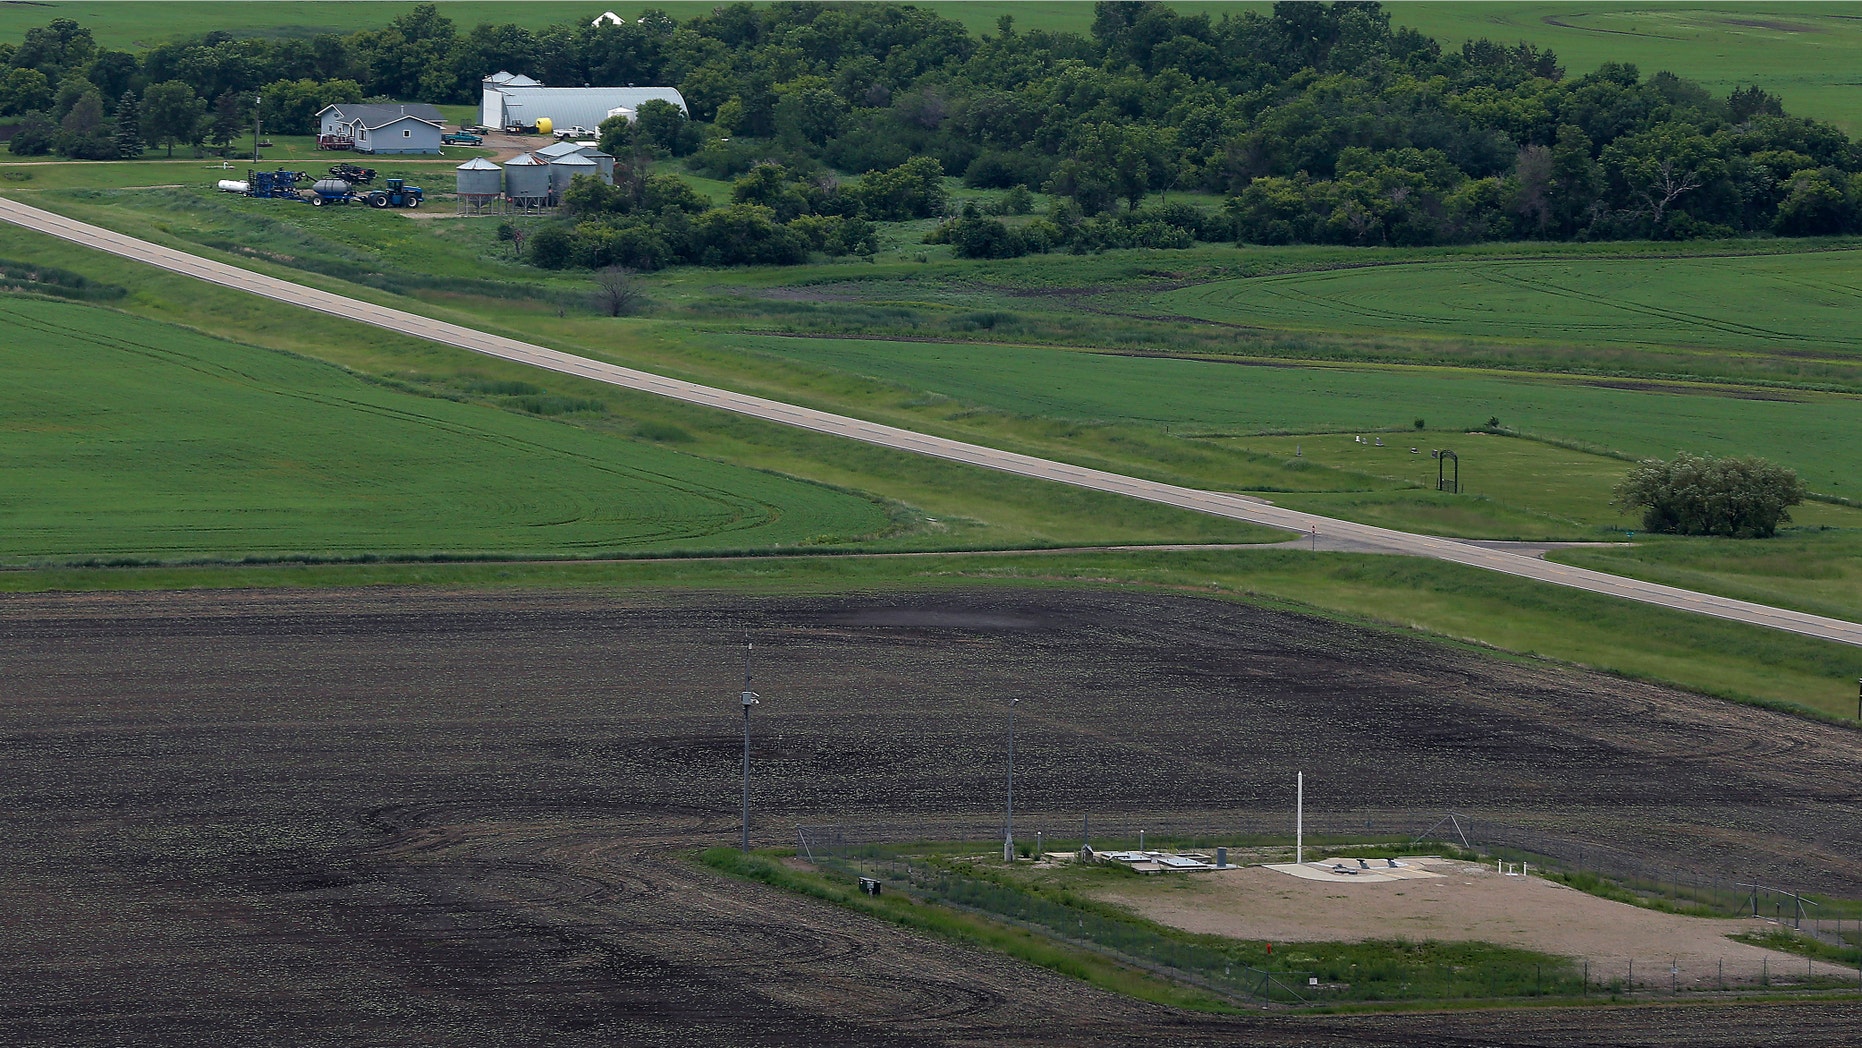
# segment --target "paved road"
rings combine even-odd
[[[1328,546],[1421,556],[1679,610],[1862,646],[1862,625],[1548,562],[1534,557],[1445,538],[1396,531],[1274,506],[1244,496],[1177,486],[989,448],[679,380],[574,355],[295,284],[133,238],[0,197],[0,219],[90,247],[284,303],[536,367],[836,436],[1039,479],[1122,495],[1318,537]]]

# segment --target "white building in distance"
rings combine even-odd
[[[535,126],[539,120],[548,119],[559,129],[578,126],[596,130],[602,121],[613,115],[625,115],[631,120],[639,105],[650,100],[666,101],[689,115],[685,101],[677,89],[669,87],[607,87],[549,88],[528,77],[502,71],[483,80],[480,123],[489,128],[516,126]]]

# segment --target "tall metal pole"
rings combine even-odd
[[[1014,716],[1015,706],[1020,702],[1019,698],[1012,698],[1009,706],[1008,719],[1007,784],[1007,808],[1005,826],[1004,861],[1008,863],[1013,862],[1013,845],[1012,822],[1013,813],[1014,727]]]
[[[1296,864],[1303,864],[1303,771],[1297,773],[1296,802]]]
[[[747,854],[750,850],[750,717],[751,707],[757,704],[758,696],[750,688],[752,678],[750,661],[753,644],[746,640],[744,688],[741,695],[744,730],[742,815],[742,851]]]

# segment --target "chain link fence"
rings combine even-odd
[[[1771,950],[1732,949],[1723,957],[1598,956],[1574,958],[1567,970],[1516,972],[1494,978],[1491,995],[1684,994],[1763,987],[1812,989],[1862,986],[1862,920],[1823,916],[1806,886],[1777,884],[1752,874],[1658,863],[1624,850],[1505,821],[1453,813],[1375,811],[1320,816],[1306,820],[1307,858],[1321,857],[1328,846],[1377,844],[1428,852],[1444,850],[1517,865],[1593,894],[1695,916],[1767,918],[1752,925]],[[801,857],[886,886],[1088,946],[1129,965],[1190,982],[1233,999],[1298,1006],[1335,999],[1321,974],[1293,969],[1271,970],[1228,962],[1217,949],[1164,942],[1127,921],[1053,904],[1024,892],[952,875],[934,856],[999,855],[1005,828],[1000,820],[935,819],[912,823],[798,825],[796,843]],[[1194,816],[1081,818],[1078,826],[1055,830],[1050,819],[1034,816],[1016,820],[1016,852],[1077,852],[1084,842],[1101,851],[1142,846],[1210,852],[1226,846],[1237,863],[1291,847],[1287,818],[1279,815],[1220,819],[1221,830]],[[1829,947],[1821,950],[1790,941],[1799,934]]]

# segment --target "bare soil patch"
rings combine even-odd
[[[1780,984],[1801,975],[1854,977],[1854,970],[1817,962],[1807,967],[1803,958],[1733,941],[1727,935],[1772,927],[1763,921],[1690,917],[1644,909],[1596,897],[1535,876],[1506,876],[1489,866],[1450,860],[1420,861],[1423,869],[1446,874],[1441,878],[1369,883],[1345,875],[1331,881],[1303,880],[1260,866],[1214,873],[1150,879],[1098,893],[1155,921],[1194,932],[1263,941],[1470,940],[1500,943],[1589,961],[1593,980],[1624,979],[1705,988],[1770,979]]]
[[[1862,841],[1855,732],[1667,690],[1217,601],[1114,591],[982,589],[801,598],[393,591],[204,592],[0,597],[0,869],[0,1043],[81,1045],[650,1044],[1321,1044],[1848,1044],[1862,1009],[1840,1002],[1802,1007],[1295,1019],[1183,1015],[1100,994],[1060,976],[922,938],[806,899],[709,875],[680,856],[737,838],[742,638],[757,639],[754,790],[758,844],[791,842],[796,822],[885,820],[927,829],[990,822],[997,812],[1004,702],[1017,695],[1017,828],[1075,827],[1079,817],[1217,828],[1245,813],[1289,809],[1291,768],[1352,767],[1354,774],[1307,779],[1307,812],[1392,808],[1498,814],[1657,854],[1842,882]]]

